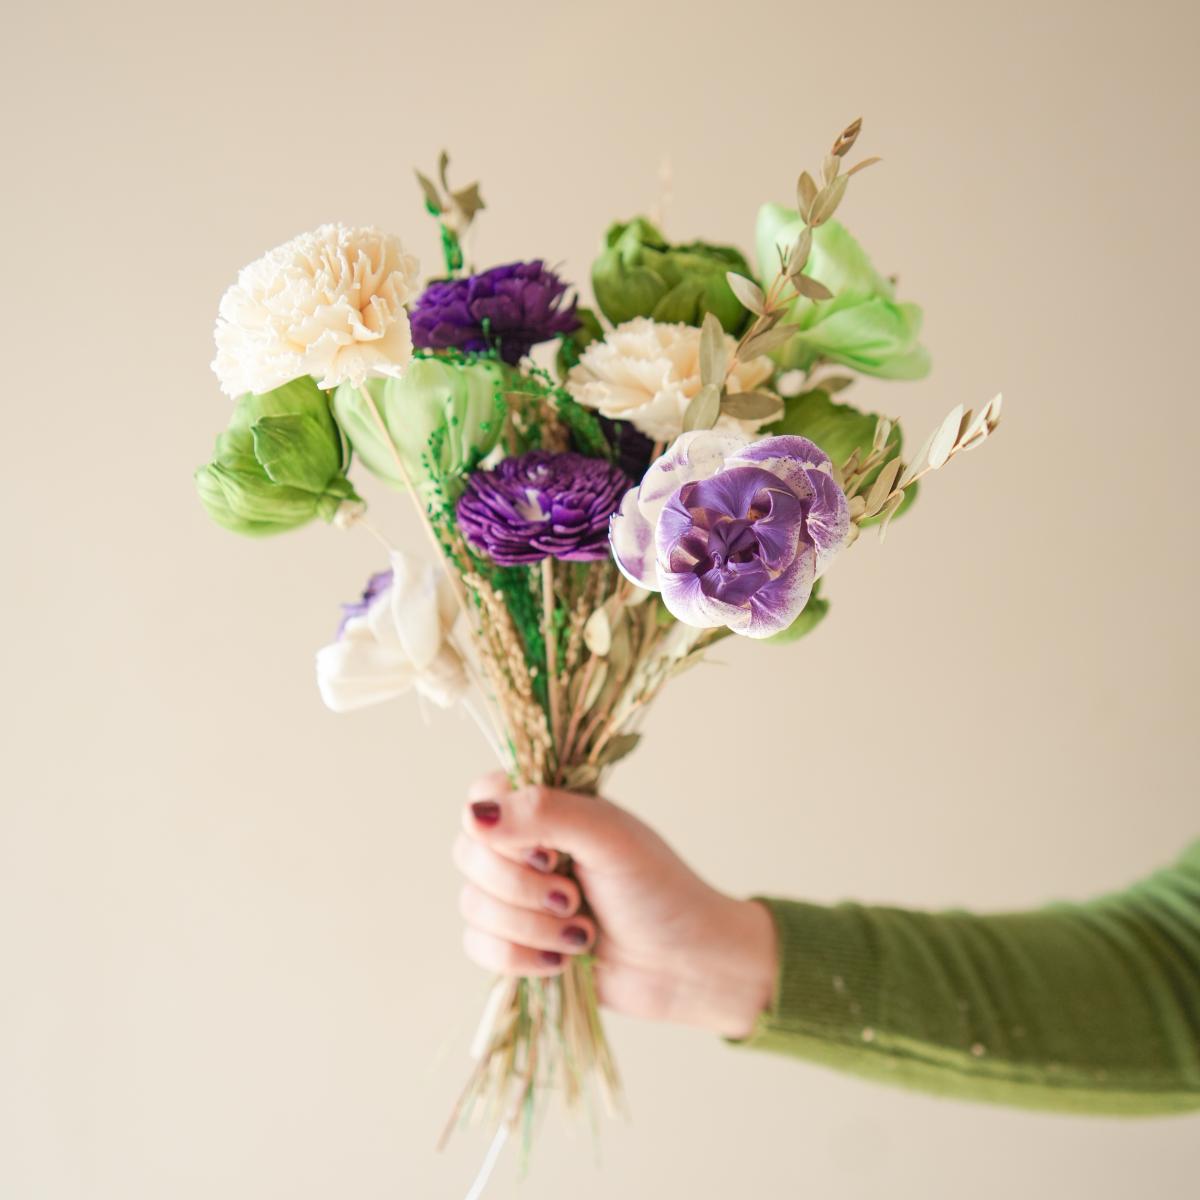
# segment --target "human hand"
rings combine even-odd
[[[482,777],[471,788],[453,858],[466,880],[460,896],[466,954],[483,967],[505,974],[536,976],[559,975],[569,955],[594,952],[597,993],[602,1004],[629,1015],[699,1026],[730,1037],[746,1036],[771,999],[776,967],[775,934],[771,917],[763,905],[726,896],[700,879],[653,830],[626,811],[604,799],[541,787],[512,790],[502,772]],[[554,872],[560,856],[551,847],[571,856],[574,879]],[[581,913],[581,888],[591,915]]]

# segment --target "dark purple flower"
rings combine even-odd
[[[606,461],[577,454],[536,451],[501,461],[494,469],[471,474],[457,508],[459,525],[472,547],[504,566],[536,563],[548,556],[573,561],[594,561],[608,557],[608,524],[630,482],[620,469]]]
[[[354,617],[366,615],[373,601],[392,585],[393,573],[391,568],[371,575],[359,601],[341,604],[342,616],[336,635],[340,638],[348,622]]]
[[[612,450],[616,462],[631,479],[640,481],[653,460],[654,442],[639,431],[629,422],[610,419],[597,413],[600,426]]]
[[[471,277],[432,283],[422,294],[410,315],[414,346],[420,349],[457,349],[469,352],[495,350],[503,361],[515,365],[534,345],[578,328],[574,298],[563,308],[567,285],[540,260],[498,266]]]
[[[629,491],[612,523],[611,538],[615,561],[626,576],[643,588],[660,591],[666,608],[682,623],[702,628],[725,626],[748,637],[765,638],[786,629],[805,608],[815,581],[844,542],[850,527],[847,499],[833,477],[829,457],[812,442],[798,436],[773,436],[752,443],[739,433],[712,430],[684,433],[647,471],[639,487]]]

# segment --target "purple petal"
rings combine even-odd
[[[815,555],[811,547],[805,547],[786,571],[751,597],[748,604],[750,620],[739,632],[753,638],[765,638],[788,628],[807,604],[816,575]]]
[[[849,531],[850,521],[847,501],[842,490],[829,474],[819,469],[809,472],[809,483],[813,490],[813,497],[807,516],[806,525],[808,533],[817,549],[816,574],[821,574],[831,557],[842,545]]]

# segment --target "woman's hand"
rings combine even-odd
[[[604,799],[537,787],[512,791],[501,772],[482,778],[472,787],[453,861],[467,879],[461,894],[465,952],[478,964],[499,973],[545,976],[561,973],[568,955],[595,952],[597,994],[604,1005],[627,1014],[699,1026],[733,1038],[747,1035],[770,1002],[776,967],[775,935],[769,912],[758,903],[734,899],[710,887],[687,867],[657,834],[629,813]],[[559,858],[553,847],[571,856],[576,882],[553,871]],[[581,887],[591,916],[581,914]]]

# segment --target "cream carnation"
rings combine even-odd
[[[419,260],[405,252],[398,238],[373,229],[330,224],[290,240],[244,268],[221,300],[215,335],[217,355],[212,365],[223,390],[231,396],[269,391],[303,375],[312,375],[327,390],[347,381],[357,385],[374,375],[401,376],[413,353],[406,303],[416,294]]]
[[[627,421],[653,441],[672,442],[682,431],[684,412],[701,387],[699,356],[701,329],[687,325],[657,322],[640,316],[615,327],[603,340],[591,343],[569,374],[566,387],[577,402],[597,410],[607,418]],[[773,364],[766,356],[736,364],[728,379],[729,392],[755,391],[772,375]],[[755,432],[763,420],[740,420],[723,415],[717,427],[750,432]],[[731,358],[737,341],[725,334],[728,352]]]

